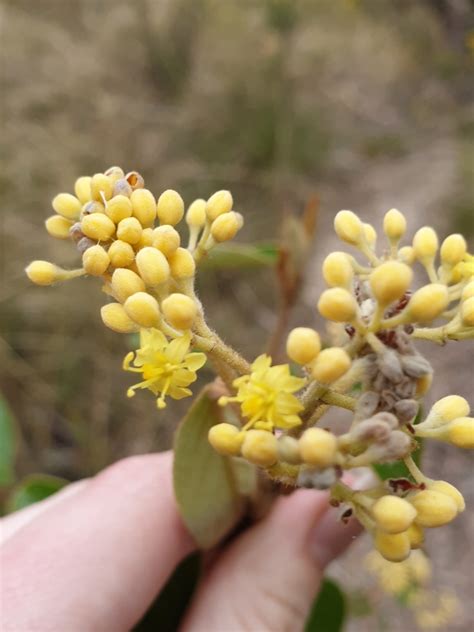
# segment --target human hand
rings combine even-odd
[[[178,564],[195,546],[180,519],[173,496],[171,474],[171,452],[127,458],[109,467],[94,478],[74,483],[51,498],[1,520],[1,628],[7,632],[114,632],[129,630],[139,621]],[[328,506],[326,493],[301,489],[288,497],[279,498],[268,515],[226,546],[201,581],[180,629],[184,632],[282,631],[302,629],[326,565],[346,548],[358,532],[358,523],[352,522],[345,526],[335,520],[334,511]]]

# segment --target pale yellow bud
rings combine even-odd
[[[377,234],[374,228],[371,224],[367,223],[363,223],[362,225],[363,229],[363,234],[366,241],[371,247],[375,246],[377,239]]]
[[[92,178],[89,176],[82,176],[77,179],[75,183],[74,188],[75,194],[81,203],[84,204],[91,200],[91,184]]]
[[[163,300],[162,304],[162,308],[165,318],[172,327],[182,330],[190,329],[192,326],[197,314],[197,307],[195,301],[186,295],[178,293],[173,293]]]
[[[401,212],[396,209],[391,209],[385,214],[383,222],[383,229],[390,242],[396,244],[406,232],[407,224],[405,216]]]
[[[161,224],[166,224],[174,226],[180,222],[184,214],[184,203],[182,197],[176,191],[169,189],[162,193],[158,200],[157,207],[157,215]]]
[[[415,234],[413,241],[413,246],[416,258],[422,262],[426,262],[432,260],[435,256],[437,252],[439,243],[437,234],[433,228],[425,226],[419,229]]]
[[[202,199],[195,199],[189,207],[186,213],[186,223],[191,227],[199,228],[203,227],[206,221],[206,201]]]
[[[122,179],[124,179],[125,174],[122,168],[118,166],[113,166],[109,168],[103,173],[108,177],[109,177],[113,184]]]
[[[470,417],[461,417],[451,422],[447,427],[448,436],[449,442],[458,447],[466,449],[474,449],[474,419]]]
[[[353,295],[347,290],[343,288],[335,287],[324,291],[321,295],[318,302],[318,309],[322,316],[328,320],[339,322],[351,322],[355,319],[357,312],[357,304]]]
[[[100,201],[102,202],[108,200],[112,197],[113,189],[113,182],[109,177],[102,173],[97,173],[92,177],[91,182],[91,198],[94,200]]]
[[[339,347],[325,348],[320,352],[311,366],[311,373],[315,380],[325,384],[330,384],[344,375],[351,366],[351,360],[346,351]]]
[[[112,290],[118,301],[122,303],[125,302],[128,297],[136,293],[145,291],[145,285],[141,277],[130,269],[118,268],[113,273],[111,282]]]
[[[132,244],[137,244],[140,240],[142,233],[142,226],[136,217],[129,217],[120,221],[117,227],[117,238],[128,243]]]
[[[462,302],[461,307],[461,316],[463,325],[469,327],[474,327],[474,295],[473,297],[468,298]]]
[[[404,263],[408,265],[412,265],[416,260],[415,249],[411,246],[404,246],[398,250],[398,258]]]
[[[25,270],[27,275],[32,282],[38,285],[47,286],[51,285],[60,279],[61,273],[61,269],[54,264],[46,261],[37,260],[32,262],[31,262]]]
[[[347,288],[351,284],[354,274],[353,268],[350,257],[346,253],[336,251],[328,255],[323,262],[322,270],[324,279],[329,286],[336,287],[342,287]]]
[[[115,234],[115,225],[113,221],[103,213],[93,213],[92,214],[84,216],[81,221],[81,229],[85,236],[97,241],[107,241]]]
[[[153,245],[153,236],[154,230],[150,227],[143,229],[140,239],[134,246],[136,250],[140,250],[142,248]]]
[[[467,252],[467,245],[464,237],[460,234],[451,234],[442,243],[440,251],[441,263],[448,266],[453,266],[462,261]]]
[[[411,525],[415,519],[416,515],[416,511],[412,505],[407,501],[399,497],[387,495],[377,500],[372,508],[372,513],[378,528],[387,533],[394,534],[401,533],[407,530]]]
[[[386,306],[401,298],[405,293],[409,287],[412,281],[413,275],[412,269],[405,264],[398,261],[388,261],[383,263],[373,270],[369,277],[369,281],[373,295],[381,305]]]
[[[432,384],[433,378],[433,373],[429,373],[416,379],[416,394],[415,392],[416,397],[420,397],[427,393],[430,388]]]
[[[423,545],[425,538],[424,530],[421,526],[414,523],[408,528],[407,533],[410,541],[410,545],[412,549],[418,549]]]
[[[81,218],[87,215],[94,213],[105,213],[105,206],[100,202],[91,200],[85,203],[82,208],[81,213]]]
[[[45,220],[45,226],[48,233],[53,237],[60,239],[68,239],[70,236],[70,229],[73,224],[73,222],[60,215],[54,215]]]
[[[456,502],[447,494],[427,489],[416,493],[409,499],[417,512],[416,523],[421,526],[430,528],[439,527],[452,521],[456,516],[458,512]]]
[[[301,457],[299,447],[299,441],[295,438],[288,435],[281,435],[278,439],[278,455],[280,460],[286,463],[293,464],[297,464],[301,463]]]
[[[472,281],[471,281],[463,288],[461,296],[461,300],[464,301],[472,297],[474,297],[474,280]]]
[[[286,349],[288,357],[295,362],[302,365],[306,365],[313,361],[321,350],[321,343],[319,333],[313,329],[304,327],[299,327],[292,330],[287,338]]]
[[[157,204],[154,196],[148,189],[137,189],[132,192],[130,199],[133,207],[133,216],[137,218],[142,226],[147,227],[151,226],[155,221],[157,214]]]
[[[180,245],[180,235],[173,226],[164,224],[153,230],[152,245],[158,249],[167,257],[171,256],[177,250]]]
[[[437,401],[432,407],[427,418],[432,426],[442,425],[455,419],[469,415],[470,409],[468,401],[464,398],[458,395],[449,395]]]
[[[169,261],[172,276],[176,279],[183,279],[192,278],[195,273],[195,262],[193,256],[187,249],[180,247],[170,256]]]
[[[127,196],[121,195],[116,195],[108,201],[105,208],[105,212],[110,219],[117,225],[121,220],[131,217],[132,213],[132,205],[130,200]]]
[[[139,331],[139,326],[129,318],[122,305],[118,303],[110,303],[105,305],[101,309],[101,316],[102,320],[107,327],[118,333],[131,333]]]
[[[135,258],[135,252],[130,244],[121,240],[115,240],[110,246],[108,252],[109,257],[111,263],[114,268],[124,268],[130,266],[133,262]]]
[[[239,430],[236,426],[228,423],[221,423],[214,426],[209,430],[208,439],[213,448],[220,454],[227,456],[239,456],[244,438],[244,433]]]
[[[212,223],[211,228],[211,234],[216,242],[224,242],[233,239],[242,226],[243,224],[243,218],[241,214],[230,210],[229,212],[218,216]]]
[[[86,250],[83,254],[82,258],[83,266],[87,274],[94,276],[100,276],[104,274],[110,265],[109,255],[103,247],[99,245],[94,245]]]
[[[275,464],[278,458],[278,443],[276,437],[270,432],[263,430],[250,430],[245,433],[241,450],[244,458],[253,463],[262,467],[269,467]]]
[[[136,323],[142,327],[147,328],[154,327],[158,327],[160,320],[160,312],[157,300],[152,296],[145,292],[138,292],[128,297],[124,304],[124,308],[128,316]]]
[[[424,286],[415,292],[411,298],[407,307],[410,318],[415,322],[428,322],[436,319],[447,307],[449,303],[449,294],[446,286],[442,284],[434,283]]]
[[[405,532],[396,534],[390,534],[377,530],[375,535],[374,544],[378,552],[386,559],[392,562],[400,562],[408,558],[410,554],[411,548],[409,535]]]
[[[351,211],[347,210],[342,210],[337,213],[334,220],[334,228],[336,233],[341,240],[352,245],[357,245],[363,241],[364,235],[364,231],[362,223],[357,215]]]
[[[56,213],[68,219],[73,220],[79,218],[82,206],[81,202],[74,195],[67,193],[61,193],[56,195],[52,201],[52,207]]]
[[[452,498],[456,504],[459,513],[465,511],[465,501],[463,496],[456,487],[452,485],[446,481],[442,480],[438,480],[429,485],[430,490],[445,494]]]
[[[302,461],[310,465],[321,468],[326,468],[335,464],[337,453],[337,439],[333,434],[320,428],[308,428],[302,435],[299,441],[299,448]]]
[[[233,199],[230,191],[225,190],[221,190],[214,193],[208,200],[206,206],[206,210],[207,216],[210,221],[214,221],[219,216],[232,210],[233,203]]]
[[[136,253],[136,262],[140,275],[147,286],[151,287],[155,287],[160,285],[169,279],[170,273],[170,267],[165,257],[162,252],[153,247],[145,247]]]

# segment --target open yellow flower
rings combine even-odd
[[[306,379],[291,376],[288,364],[271,366],[271,358],[264,354],[256,359],[251,366],[251,373],[238,378],[232,382],[238,393],[235,397],[221,397],[219,402],[222,406],[232,401],[240,403],[243,415],[249,419],[245,428],[253,427],[268,430],[275,428],[290,428],[298,425],[302,422],[297,414],[304,408],[298,399],[292,394],[304,387]]]
[[[140,335],[140,348],[135,352],[131,352],[125,357],[123,365],[124,370],[143,374],[143,380],[128,389],[127,396],[132,397],[137,389],[148,389],[158,396],[157,403],[158,408],[164,408],[166,404],[165,399],[167,395],[176,400],[192,395],[192,391],[187,387],[197,379],[196,371],[204,365],[206,358],[205,353],[193,352],[189,353],[191,335],[189,331],[182,336],[169,341],[163,333],[156,329],[142,329]]]

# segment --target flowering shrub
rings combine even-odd
[[[372,536],[376,550],[389,562],[401,562],[423,544],[425,529],[446,525],[465,509],[462,494],[446,481],[431,479],[421,472],[412,455],[422,437],[447,442],[461,448],[474,448],[474,426],[466,399],[452,394],[437,401],[425,417],[421,416],[420,401],[432,384],[432,366],[415,347],[417,338],[437,343],[474,337],[474,257],[468,254],[464,237],[450,234],[439,247],[437,232],[426,226],[416,232],[411,245],[399,246],[406,231],[406,218],[394,208],[386,213],[383,223],[385,242],[377,248],[377,231],[349,210],[340,211],[333,222],[338,237],[364,257],[359,259],[345,251],[332,252],[325,259],[321,270],[328,287],[319,298],[317,309],[331,325],[332,343],[323,346],[320,335],[310,327],[297,327],[288,334],[286,349],[291,364],[273,364],[270,356],[261,354],[250,364],[206,324],[204,310],[194,290],[195,269],[216,245],[232,239],[243,225],[242,215],[234,211],[230,192],[218,191],[207,200],[197,199],[186,209],[180,194],[168,189],[156,200],[137,171],[126,174],[117,166],[101,174],[77,179],[74,194],[61,193],[52,200],[56,214],[46,220],[46,229],[55,238],[73,240],[82,258],[82,267],[68,271],[46,261],[33,261],[26,270],[30,280],[40,285],[50,285],[84,275],[100,277],[104,293],[111,299],[100,311],[104,325],[120,333],[140,332],[140,348],[124,357],[124,370],[140,374],[140,381],[127,390],[130,397],[139,389],[151,390],[160,409],[170,400],[192,396],[191,387],[207,357],[222,382],[212,391],[212,425],[198,438],[224,457],[257,466],[271,479],[287,486],[329,489],[333,505],[341,505],[344,519],[352,513]],[[347,469],[403,461],[410,476],[381,481],[367,490],[353,490],[342,478]],[[343,434],[337,435],[317,423],[334,405],[352,412],[352,422]],[[413,291],[413,266],[421,263],[429,282]],[[187,246],[181,245],[181,236],[175,227],[184,219],[189,231]],[[202,415],[211,417],[211,407]]]

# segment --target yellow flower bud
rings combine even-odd
[[[229,212],[218,216],[212,223],[211,228],[211,234],[215,241],[219,243],[233,239],[242,226],[243,224],[243,218],[241,214],[230,210]]]
[[[441,526],[450,522],[455,518],[458,512],[456,502],[447,494],[427,489],[416,493],[409,499],[417,512],[416,523],[421,526],[430,528]]]
[[[132,213],[132,205],[130,199],[124,195],[116,195],[110,199],[107,203],[105,208],[105,212],[110,219],[117,225],[123,219],[131,217]]]
[[[125,174],[122,168],[118,166],[113,166],[109,168],[103,173],[108,177],[109,177],[113,184],[114,184],[119,180],[124,179]]]
[[[193,257],[187,249],[180,247],[170,256],[169,261],[172,276],[176,279],[184,279],[193,277],[195,273],[195,262]]]
[[[325,468],[335,464],[337,453],[337,439],[333,434],[320,428],[308,428],[302,435],[299,441],[299,446],[301,458],[307,464],[321,468]]]
[[[207,200],[206,209],[207,216],[210,221],[214,221],[219,216],[232,210],[233,203],[233,199],[230,191],[225,190],[221,190],[216,192]]]
[[[391,209],[385,214],[383,222],[383,228],[384,232],[390,241],[391,242],[396,244],[406,232],[407,224],[405,216],[401,212],[396,209]]]
[[[81,221],[81,229],[85,236],[97,241],[107,241],[115,234],[115,225],[113,221],[103,213],[94,213],[89,215],[85,215]]]
[[[197,314],[197,307],[195,301],[186,295],[178,293],[173,293],[166,298],[162,303],[162,308],[165,318],[169,323],[173,327],[181,330],[190,329],[192,326]]]
[[[169,279],[170,273],[170,267],[165,257],[162,252],[153,247],[145,247],[136,253],[136,262],[140,275],[147,286],[155,287],[160,285]]]
[[[53,237],[60,239],[68,239],[70,236],[70,229],[73,224],[73,222],[60,215],[53,215],[48,218],[45,222],[45,226],[48,233]]]
[[[94,245],[86,250],[83,254],[82,258],[83,266],[87,274],[94,276],[99,276],[103,275],[110,265],[109,255],[103,247],[99,245]]]
[[[140,239],[134,246],[136,250],[140,250],[142,248],[153,245],[153,228],[149,227],[143,229]]]
[[[431,386],[433,379],[433,373],[428,373],[422,376],[416,380],[416,391],[415,393],[416,397],[420,397],[427,393]]]
[[[278,458],[278,443],[276,437],[267,430],[250,430],[245,433],[241,450],[244,458],[253,463],[262,467],[269,467],[275,464]]]
[[[366,241],[371,247],[375,246],[377,238],[377,234],[374,228],[371,224],[367,223],[363,223],[362,225],[363,229],[363,234]]]
[[[448,266],[453,266],[462,261],[467,252],[467,245],[463,236],[459,234],[451,234],[442,243],[440,251],[441,263]]]
[[[186,222],[190,227],[194,227],[199,228],[203,227],[206,221],[206,201],[202,199],[195,199],[189,207],[186,213]]]
[[[321,295],[318,302],[318,309],[322,316],[328,320],[339,322],[352,322],[356,316],[357,312],[357,305],[354,296],[347,290],[343,288],[335,287],[324,291]]]
[[[117,227],[117,238],[122,240],[133,245],[138,243],[141,237],[142,231],[143,230],[141,225],[137,218],[133,217],[129,217],[120,221]]]
[[[295,438],[288,435],[283,435],[278,438],[278,455],[280,460],[286,463],[293,464],[297,464],[301,463],[301,459],[299,447],[299,441]]]
[[[425,537],[424,530],[421,526],[414,523],[408,528],[407,532],[408,538],[409,536],[410,544],[412,549],[418,549],[423,545]]]
[[[60,279],[61,269],[54,264],[46,261],[38,260],[31,262],[25,270],[27,275],[32,282],[38,285],[47,286],[51,285]]]
[[[413,241],[413,246],[416,258],[422,262],[427,262],[434,258],[438,249],[438,237],[433,228],[426,226],[419,229],[415,234]]]
[[[74,188],[75,194],[81,203],[82,205],[91,200],[91,182],[92,178],[89,176],[82,176],[77,179],[75,183]]]
[[[124,268],[130,266],[133,262],[135,258],[135,252],[130,244],[121,240],[115,240],[110,246],[108,252],[111,264],[115,268]]]
[[[155,221],[157,214],[157,204],[155,198],[150,190],[143,189],[137,189],[133,191],[130,198],[133,208],[133,216],[136,217],[142,226],[147,227],[151,226]]]
[[[227,456],[239,456],[244,438],[244,433],[235,426],[228,423],[221,423],[214,426],[209,430],[208,439],[213,448],[220,454]]]
[[[474,297],[474,280],[472,281],[471,281],[463,288],[461,296],[461,300],[464,301],[470,298]]]
[[[452,498],[456,504],[459,513],[465,511],[465,502],[464,498],[457,488],[446,481],[442,480],[438,480],[429,485],[429,489],[440,493],[445,494]]]
[[[145,291],[145,285],[141,277],[130,269],[118,268],[113,273],[111,283],[113,292],[118,301],[122,303],[125,302],[128,297],[138,292]]]
[[[81,202],[73,195],[68,193],[61,193],[56,195],[52,201],[52,207],[56,213],[68,219],[73,220],[79,218],[82,206]]]
[[[91,182],[91,198],[94,200],[100,201],[102,202],[108,200],[112,197],[113,187],[113,182],[109,177],[102,173],[97,173],[92,177]]]
[[[377,530],[375,535],[374,544],[378,552],[386,559],[392,562],[401,562],[409,557],[411,549],[409,536],[406,532],[395,534],[390,534]]]
[[[399,299],[403,296],[409,287],[412,281],[413,275],[412,269],[405,264],[398,261],[387,261],[379,266],[370,274],[369,281],[373,295],[382,306],[387,306]]]
[[[463,325],[470,327],[474,327],[474,295],[473,297],[468,298],[462,302],[461,307],[461,316]]]
[[[167,257],[171,256],[177,250],[180,245],[180,235],[173,226],[164,224],[153,230],[152,245],[159,250]]]
[[[107,327],[119,333],[131,333],[139,331],[139,326],[129,318],[122,305],[118,303],[110,303],[105,305],[101,309],[101,316],[102,320]]]
[[[449,294],[446,286],[438,283],[433,283],[422,287],[414,293],[409,302],[407,308],[410,318],[415,322],[428,322],[434,320],[445,310],[449,303]]]
[[[321,343],[319,334],[314,329],[303,327],[299,327],[292,330],[287,338],[286,349],[288,357],[295,362],[302,365],[306,365],[313,361],[321,350]]]
[[[325,384],[329,384],[335,381],[344,375],[351,366],[351,360],[346,351],[339,347],[325,348],[320,352],[311,366],[311,373],[315,380]]]
[[[449,441],[455,446],[466,449],[474,449],[474,419],[470,417],[461,417],[449,423],[447,429]]]
[[[437,401],[432,407],[427,418],[430,424],[435,427],[468,415],[470,411],[470,406],[466,399],[458,395],[449,395]]]
[[[328,285],[334,287],[342,287],[346,288],[351,284],[354,274],[352,264],[349,256],[343,252],[335,251],[328,255],[323,262],[322,269],[323,277]]]
[[[158,200],[157,207],[157,215],[161,224],[168,224],[174,226],[180,222],[184,214],[184,203],[182,197],[176,191],[169,189],[162,193]]]
[[[415,261],[416,257],[414,248],[411,246],[404,246],[398,250],[398,258],[404,263],[408,265],[412,265]]]
[[[396,534],[406,531],[412,524],[416,516],[416,511],[410,503],[402,498],[395,496],[386,495],[377,500],[372,508],[372,513],[378,528],[387,533]]]
[[[362,223],[357,215],[351,211],[347,210],[342,210],[337,213],[334,220],[334,228],[336,233],[341,240],[352,245],[357,245],[363,241],[364,235],[364,231]]]
[[[138,292],[128,297],[124,304],[125,313],[136,323],[142,327],[147,328],[154,327],[158,327],[160,320],[160,312],[157,300],[152,296],[145,292]]]

